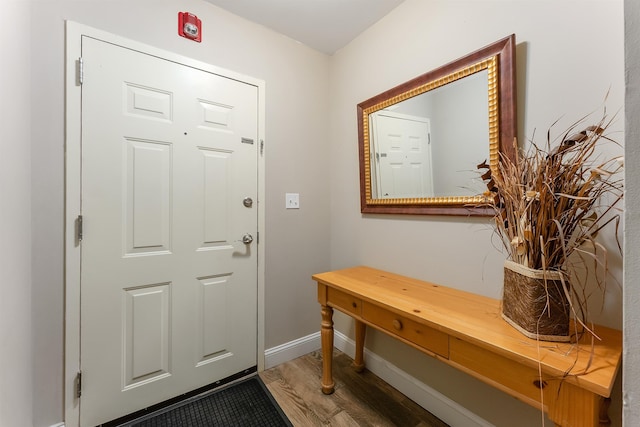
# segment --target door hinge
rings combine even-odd
[[[84,58],[80,57],[77,62],[77,81],[78,85],[82,85],[83,84],[84,76],[83,59]]]
[[[264,141],[262,138],[260,141],[260,154],[262,155],[264,151]]]
[[[83,216],[79,214],[76,220],[76,239],[79,244],[83,239]]]
[[[260,231],[256,232],[256,243],[259,244],[260,242],[260,232],[258,232]]]
[[[83,372],[79,371],[76,376],[75,381],[75,392],[76,398],[80,398],[81,397],[82,389],[82,373]]]

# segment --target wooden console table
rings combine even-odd
[[[318,286],[318,298],[322,313],[321,332],[323,364],[322,392],[329,395],[334,389],[332,370],[333,336],[333,308],[337,309],[355,319],[356,350],[354,365],[357,371],[364,368],[363,350],[366,325],[373,327],[445,363],[469,374],[539,409],[543,409],[555,424],[564,427],[609,425],[608,401],[620,364],[622,348],[622,335],[620,331],[596,325],[595,333],[602,339],[593,341],[585,333],[580,344],[540,342],[527,338],[501,319],[499,301],[497,300],[362,266],[312,275]]]

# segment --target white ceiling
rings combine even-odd
[[[341,48],[345,46],[367,28],[379,20],[397,6],[405,0],[205,0],[210,3],[249,20],[274,30],[317,50],[328,54],[332,54]]]

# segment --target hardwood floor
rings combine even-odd
[[[321,370],[321,353],[317,351],[264,371],[259,375],[295,427],[320,426],[360,427],[364,426],[441,427],[448,426],[446,424],[367,370],[359,374],[351,367],[352,359],[335,349],[333,367],[335,391],[332,395],[324,395],[320,388]]]

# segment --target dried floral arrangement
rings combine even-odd
[[[544,145],[537,145],[533,139],[527,152],[519,152],[517,145],[515,158],[502,157],[497,173],[492,173],[486,163],[477,167],[488,170],[481,176],[488,187],[488,194],[496,214],[496,230],[510,260],[526,268],[555,273],[562,283],[560,292],[567,297],[573,317],[586,329],[586,278],[577,273],[589,267],[600,273],[594,275],[597,285],[604,291],[608,269],[606,247],[596,240],[597,233],[607,226],[615,227],[616,242],[619,250],[618,231],[621,213],[617,207],[623,196],[623,178],[619,173],[623,167],[623,157],[604,158],[599,146],[609,143],[618,144],[607,133],[614,119],[608,119],[606,113],[593,125],[583,127],[586,117],[573,124],[557,138],[552,138],[552,130],[556,123],[549,128]]]

